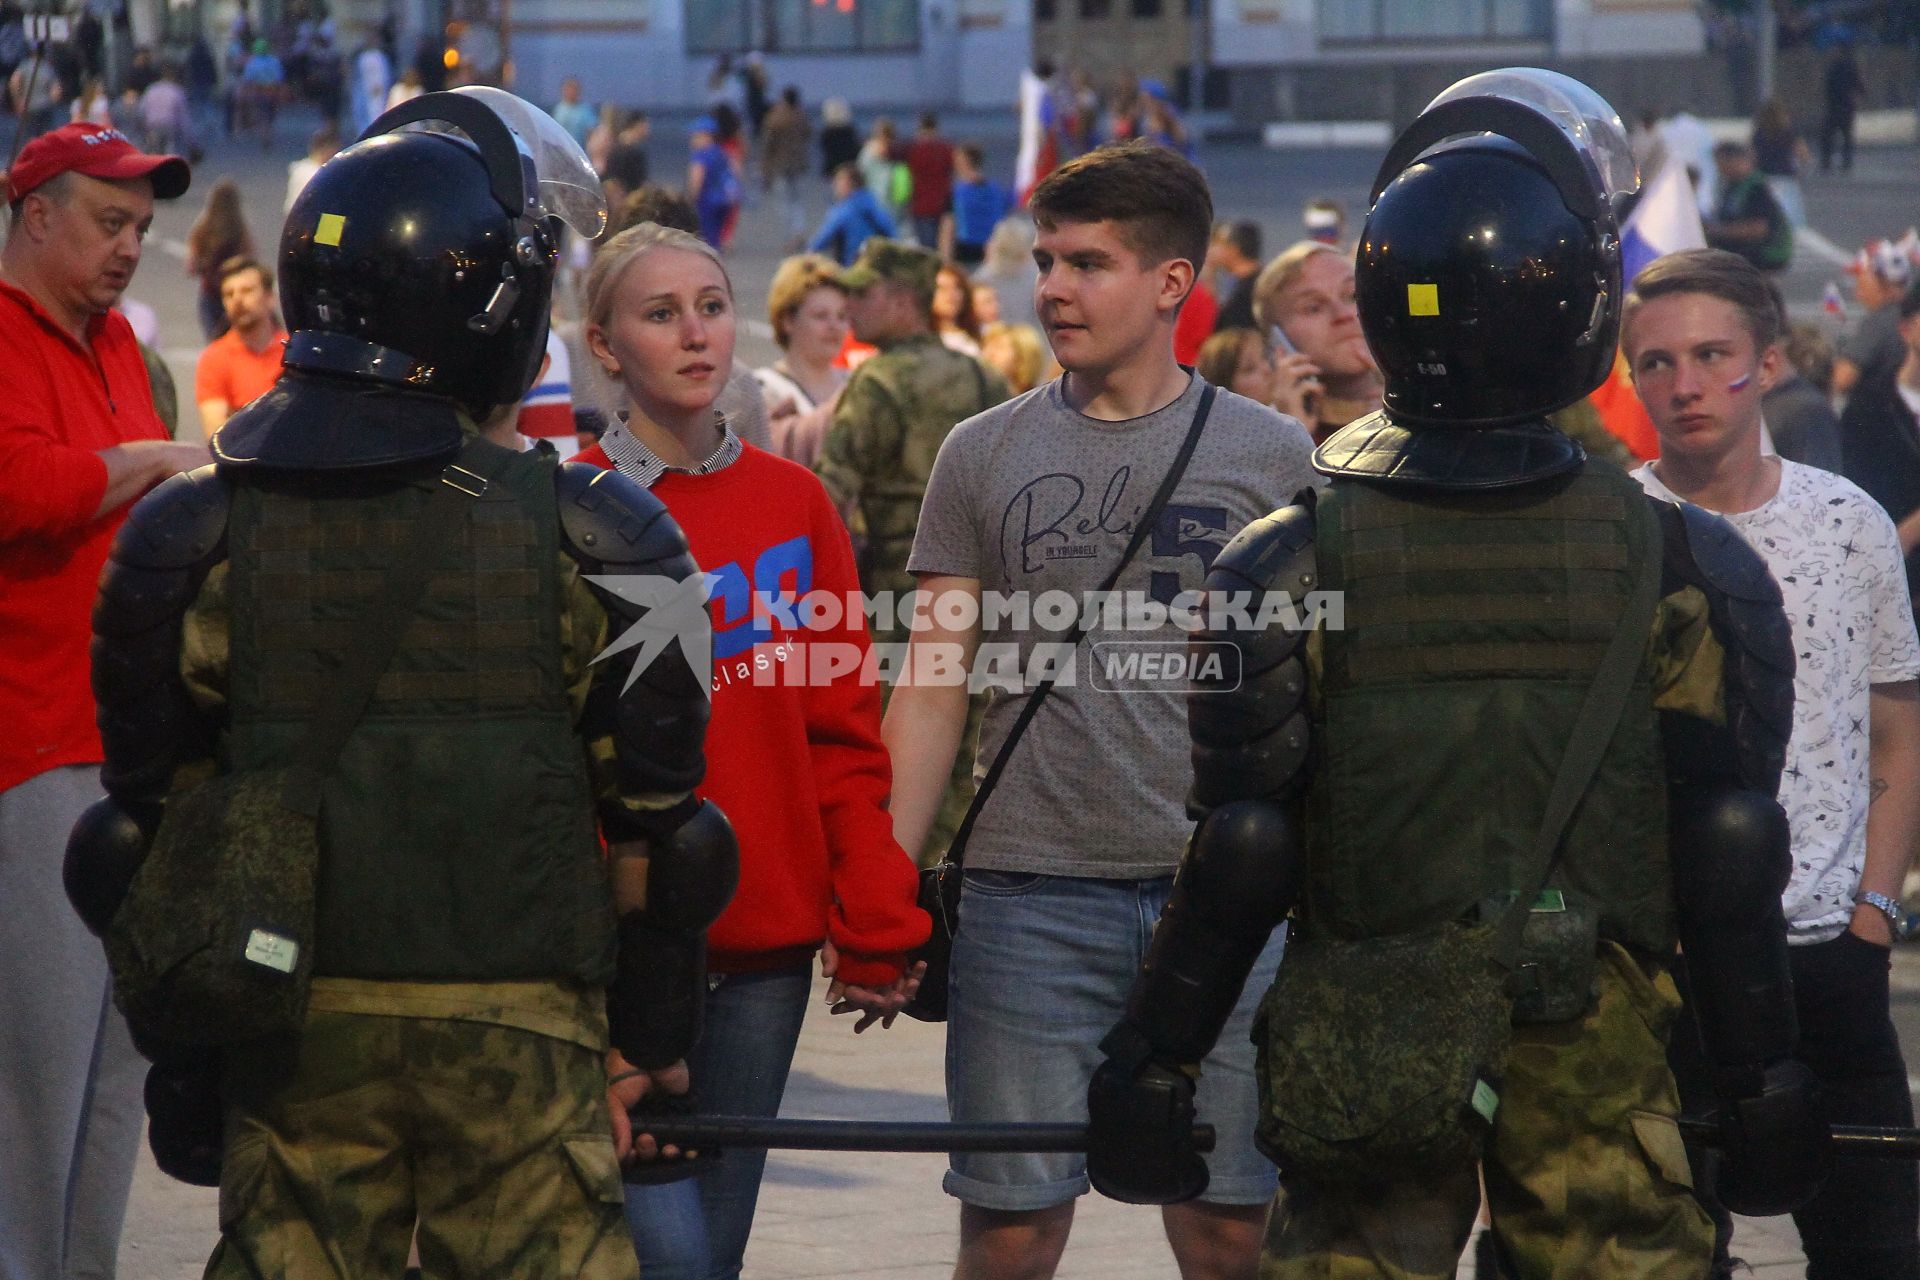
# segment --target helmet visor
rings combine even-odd
[[[523,99],[500,89],[487,86],[464,86],[451,92],[479,100],[507,126],[523,156],[531,163],[537,187],[534,197],[540,217],[557,217],[578,234],[591,239],[600,236],[607,224],[607,207],[601,182],[579,144],[548,114]],[[415,130],[462,133],[456,124],[425,118],[402,126],[399,131]]]
[[[1556,125],[1592,165],[1607,199],[1637,190],[1639,180],[1624,126],[1615,110],[1592,88],[1566,75],[1539,68],[1506,68],[1477,74],[1456,82],[1429,103],[1426,111],[1461,98],[1500,97],[1529,107]]]

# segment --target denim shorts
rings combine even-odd
[[[1109,880],[992,871],[965,872],[960,927],[953,956],[946,1066],[950,1112],[957,1123],[1016,1122],[1086,1123],[1088,1084],[1103,1057],[1097,1044],[1121,1018],[1127,997],[1172,886],[1172,878]],[[1284,931],[1276,930],[1249,977],[1237,1007],[1203,1066],[1196,1099],[1198,1121],[1217,1127],[1217,1149],[1205,1158],[1211,1174],[1206,1201],[1236,1205],[1265,1204],[1276,1190],[1276,1170],[1251,1142],[1257,1114],[1250,1023],[1279,963]],[[944,1180],[945,1191],[971,1205],[997,1210],[1032,1211],[1066,1203],[1090,1190],[1082,1154],[955,1154]]]

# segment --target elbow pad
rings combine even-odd
[[[1198,1062],[1212,1049],[1273,929],[1287,916],[1299,897],[1304,869],[1304,845],[1298,806],[1242,800],[1212,811],[1196,831],[1128,1002],[1125,1021],[1143,1038],[1154,1061],[1179,1064]]]
[[[88,807],[76,822],[69,839],[63,866],[63,881],[67,896],[85,925],[94,935],[102,937],[129,891],[132,880],[144,862],[159,824],[160,806],[130,802],[125,806],[109,795]]]
[[[1671,844],[1680,935],[1704,1046],[1719,1076],[1721,1093],[1736,1096],[1754,1092],[1766,1066],[1791,1056],[1797,1041],[1797,1023],[1781,898],[1792,871],[1787,817],[1773,797],[1733,788],[1679,792],[1671,803]]]
[[[616,901],[620,914],[616,977],[608,993],[610,1042],[636,1067],[651,1070],[683,1058],[700,1036],[707,987],[705,930],[720,916],[738,883],[738,847],[732,828],[718,807],[706,801],[649,856],[640,901]]]

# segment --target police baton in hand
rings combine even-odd
[[[1920,1160],[1920,1128],[1908,1128],[1855,1125],[1833,1125],[1829,1128],[1831,1153],[1836,1157]],[[1715,1119],[1684,1116],[1678,1121],[1683,1137],[1702,1146],[1717,1147],[1725,1145],[1726,1137],[1722,1124]]]
[[[707,1152],[724,1149],[778,1149],[843,1151],[947,1153],[958,1152],[993,1153],[1027,1152],[1085,1153],[1089,1145],[1086,1125],[1032,1123],[958,1124],[931,1122],[874,1122],[837,1120],[638,1114],[634,1117],[635,1131],[650,1133],[658,1143]],[[1203,1153],[1214,1150],[1216,1132],[1212,1125],[1194,1125],[1192,1148]]]

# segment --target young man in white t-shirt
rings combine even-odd
[[[1016,655],[1025,686],[990,688],[975,775],[995,756],[1038,678],[1035,649],[1063,639],[1048,602],[1079,601],[1112,571],[1190,429],[1205,385],[1173,357],[1174,323],[1205,255],[1213,211],[1203,177],[1172,151],[1135,144],[1099,149],[1058,169],[1032,193],[1038,310],[1065,376],[960,424],[945,438],[932,471],[909,563],[925,607],[883,726],[893,765],[895,837],[920,848],[944,791],[966,718],[967,688],[939,675],[937,653]],[[1192,825],[1183,804],[1192,779],[1183,676],[1152,680],[1140,655],[1185,653],[1186,633],[1172,623],[1116,631],[1103,613],[1016,748],[971,833],[953,971],[946,1073],[954,1121],[1084,1121],[1101,1039],[1118,1022]],[[1316,482],[1305,428],[1271,409],[1221,390],[1181,482],[1115,589],[1132,611],[1199,591],[1215,555],[1236,532]],[[1164,1206],[1166,1232],[1184,1280],[1252,1280],[1276,1171],[1253,1147],[1252,1013],[1279,960],[1275,934],[1204,1070],[1197,1117],[1219,1132],[1204,1198]],[[1089,1190],[1084,1158],[1058,1155],[955,1156],[944,1187],[963,1202],[957,1275],[965,1280],[1043,1280],[1054,1273],[1066,1244],[1076,1198]],[[1032,605],[1026,611],[979,613],[982,594]]]
[[[1641,272],[1626,298],[1621,340],[1637,389],[1659,435],[1661,456],[1635,474],[1654,496],[1689,501],[1724,516],[1767,563],[1782,590],[1796,647],[1795,709],[1780,797],[1792,832],[1793,872],[1784,896],[1801,1036],[1798,1054],[1819,1080],[1833,1123],[1907,1126],[1914,1122],[1906,1072],[1889,1010],[1890,949],[1901,886],[1920,832],[1920,656],[1900,547],[1893,524],[1877,503],[1842,477],[1761,453],[1761,397],[1785,371],[1779,298],[1759,271],[1731,253],[1698,249],[1662,258]],[[1838,1160],[1822,1194],[1795,1215],[1808,1258],[1808,1280],[1920,1280],[1920,1183],[1910,1162]],[[1687,1036],[1676,1036],[1675,1068],[1684,1088],[1700,1076]],[[1698,1175],[1695,1187],[1722,1225],[1720,1266],[1725,1269],[1725,1216]]]

